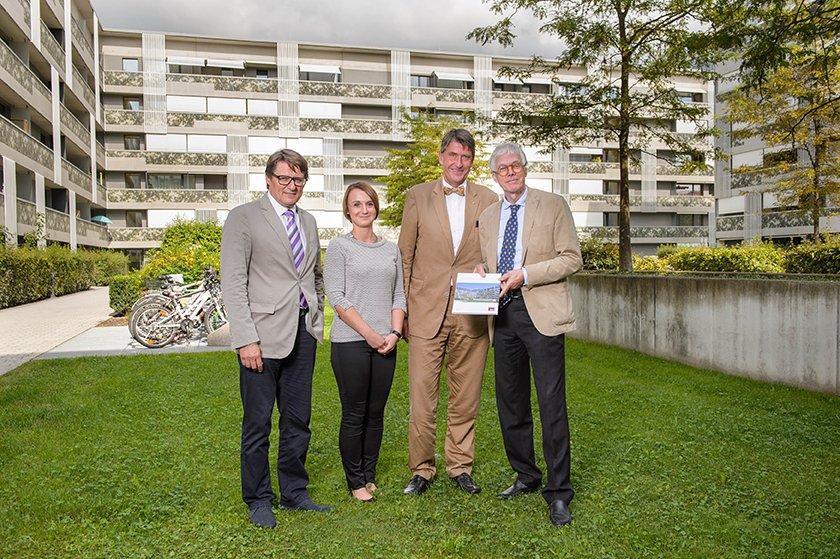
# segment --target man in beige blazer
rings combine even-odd
[[[498,316],[490,319],[491,338],[493,342],[497,405],[505,449],[510,464],[517,476],[512,486],[496,495],[505,499],[541,489],[542,475],[535,461],[530,393],[530,376],[532,368],[541,419],[543,449],[547,470],[547,482],[541,491],[548,505],[551,523],[560,526],[572,523],[568,507],[574,493],[570,481],[570,452],[568,419],[566,406],[564,334],[575,329],[575,319],[566,279],[581,268],[582,260],[574,223],[567,202],[558,195],[526,187],[527,159],[520,145],[508,143],[497,146],[490,158],[491,173],[504,192],[503,199],[483,212],[479,219],[482,263],[477,266],[476,272],[501,273],[501,302]]]
[[[439,161],[443,168],[443,179],[414,186],[407,193],[403,214],[399,245],[402,256],[407,307],[406,336],[409,341],[408,369],[410,398],[409,447],[409,466],[413,475],[403,493],[421,495],[435,476],[436,417],[440,379],[445,356],[447,361],[447,381],[449,392],[445,449],[447,475],[469,494],[479,493],[480,488],[471,477],[474,458],[474,425],[478,409],[483,373],[489,344],[486,318],[452,314],[453,288],[458,272],[472,272],[480,257],[478,242],[478,215],[499,198],[488,188],[467,181],[475,153],[475,141],[468,131],[455,128],[446,134],[441,142]]]
[[[319,240],[315,218],[297,205],[308,177],[308,163],[299,153],[285,149],[271,154],[266,165],[265,176],[268,192],[260,199],[234,208],[227,217],[222,234],[221,263],[223,297],[230,324],[231,345],[238,353],[240,368],[240,390],[243,409],[241,444],[241,475],[243,499],[249,507],[250,521],[257,526],[272,528],[277,524],[270,504],[273,498],[268,455],[272,413],[276,402],[280,414],[278,452],[278,476],[281,508],[323,512],[333,509],[312,503],[307,488],[309,478],[304,465],[310,439],[311,393],[317,341],[323,341],[323,316],[324,296]]]

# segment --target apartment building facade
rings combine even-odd
[[[100,246],[126,250],[138,264],[146,250],[159,245],[164,227],[176,217],[224,220],[228,210],[265,192],[264,165],[269,153],[284,146],[298,150],[310,161],[310,176],[301,205],[316,215],[323,244],[347,227],[340,209],[344,186],[361,179],[379,185],[385,173],[385,148],[401,148],[407,140],[401,121],[403,113],[425,108],[439,115],[475,114],[488,117],[512,100],[561,94],[565,85],[578,83],[586,71],[580,67],[556,76],[538,76],[522,81],[498,76],[501,66],[527,64],[526,60],[491,56],[283,42],[248,41],[169,34],[101,30],[94,10],[83,0],[42,0],[36,8],[27,0],[0,0],[2,140],[4,224],[14,238],[36,227],[38,213],[45,214],[47,238],[77,246]],[[714,176],[711,171],[691,174],[681,171],[680,156],[654,143],[640,152],[631,172],[631,217],[634,251],[650,254],[661,243],[705,244],[714,238]],[[527,146],[530,186],[566,195],[580,233],[606,228],[617,236],[618,194],[617,145],[604,141],[591,145],[547,151],[540,146]],[[674,87],[685,102],[709,104],[713,92],[712,84],[674,78]],[[692,135],[693,127],[674,121],[673,131]]]

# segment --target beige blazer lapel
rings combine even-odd
[[[432,191],[430,203],[431,204],[440,224],[440,230],[443,237],[447,242],[450,249],[450,254],[454,259],[455,253],[451,232],[450,223],[443,190],[442,180],[438,178]]]
[[[490,237],[487,248],[487,257],[488,271],[492,273],[497,273],[498,257],[498,234],[500,223],[502,201],[496,203],[495,209],[491,211],[487,223],[487,233]]]
[[[540,199],[539,195],[534,195],[534,189],[527,188],[527,196],[524,209],[522,241],[522,263],[524,264],[531,234],[537,213],[539,210]]]

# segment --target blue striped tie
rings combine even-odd
[[[295,265],[298,272],[300,272],[304,258],[304,249],[299,228],[297,226],[293,210],[287,210],[283,215],[285,218],[285,225],[291,247]],[[308,308],[307,302],[302,292],[300,293],[300,308]]]
[[[498,273],[503,275],[513,269],[515,255],[516,253],[516,241],[518,229],[517,211],[520,205],[510,205],[510,216],[505,227],[502,247],[500,253],[497,269]],[[504,306],[509,303],[511,298],[509,294],[505,293],[500,302],[500,306]]]

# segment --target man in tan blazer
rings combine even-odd
[[[317,341],[323,341],[323,316],[324,296],[319,240],[315,218],[297,205],[308,177],[308,163],[299,153],[285,149],[271,154],[266,165],[265,176],[268,192],[260,199],[234,208],[227,217],[222,234],[221,263],[223,297],[230,324],[231,343],[240,361],[240,388],[243,411],[241,446],[241,475],[243,499],[249,507],[250,521],[257,526],[272,528],[277,524],[270,504],[273,498],[268,454],[272,412],[276,401],[280,416],[278,450],[278,479],[281,496],[279,503],[282,508],[323,512],[333,509],[312,503],[307,488],[309,478],[304,465],[310,439],[311,393]]]
[[[409,340],[408,370],[410,397],[409,448],[409,466],[413,475],[403,493],[421,495],[435,476],[436,418],[439,386],[444,356],[447,360],[447,381],[449,392],[445,449],[447,474],[465,492],[475,494],[481,490],[471,476],[474,457],[474,427],[488,347],[487,323],[484,317],[453,315],[451,311],[457,272],[472,272],[480,257],[478,242],[478,215],[499,198],[488,188],[467,181],[475,153],[475,141],[468,131],[454,128],[443,137],[438,159],[443,168],[443,179],[414,186],[407,192],[398,247],[402,254],[407,311],[406,333]]]
[[[575,329],[575,319],[566,279],[582,267],[582,259],[572,216],[566,201],[558,195],[526,187],[527,159],[520,145],[508,143],[497,146],[490,158],[491,173],[504,192],[503,200],[484,211],[479,219],[482,262],[475,271],[501,273],[501,301],[498,316],[490,319],[491,338],[493,342],[497,405],[505,449],[510,464],[517,476],[512,486],[496,495],[505,499],[541,489],[542,474],[535,461],[530,393],[530,376],[532,368],[541,419],[543,449],[547,470],[547,482],[541,491],[548,505],[551,523],[560,526],[572,523],[568,507],[574,493],[570,481],[570,452],[568,419],[566,406],[564,334]]]

